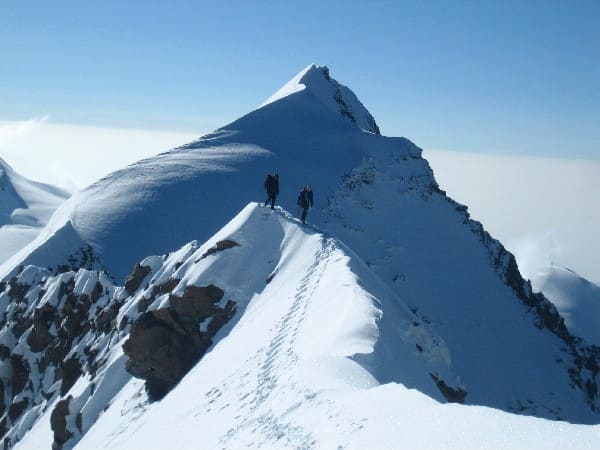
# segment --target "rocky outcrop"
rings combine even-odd
[[[73,397],[70,396],[65,399],[58,401],[51,413],[50,419],[50,423],[54,436],[54,441],[52,446],[52,450],[61,450],[66,442],[71,438],[73,434],[67,427],[67,417],[69,414],[69,404]]]
[[[3,319],[7,325],[0,329],[0,339],[9,345],[0,345],[0,359],[10,370],[0,372],[0,412],[5,413],[3,420],[4,426],[0,437],[18,423],[23,414],[30,409],[42,407],[44,403],[65,395],[84,372],[85,353],[83,349],[85,341],[89,345],[113,330],[98,330],[96,324],[99,317],[103,317],[119,300],[109,301],[115,290],[107,277],[96,272],[84,270],[54,275],[47,269],[30,266],[23,269],[7,283],[3,283],[4,290],[0,292],[0,306],[3,310]],[[14,442],[12,434],[6,438],[6,442]],[[87,353],[87,356],[96,355],[98,351]],[[94,366],[98,367],[98,361],[93,361]]]
[[[209,256],[227,249],[229,249],[240,245],[232,240],[226,239],[217,242],[215,246],[209,249],[198,259],[194,262],[197,262]]]
[[[437,386],[440,391],[449,403],[463,403],[466,397],[468,392],[463,388],[459,386],[455,388],[449,385],[442,379],[436,374],[430,373],[431,378],[433,379]]]
[[[140,264],[136,264],[134,268],[133,272],[125,281],[124,287],[127,293],[131,295],[140,287],[143,281],[146,277],[151,271],[151,267],[145,266],[141,266]]]
[[[129,338],[123,345],[124,352],[129,357],[125,367],[133,376],[146,380],[146,388],[151,399],[157,400],[167,394],[196,363],[212,344],[212,339],[217,332],[235,313],[235,303],[229,300],[222,308],[218,304],[224,296],[223,290],[213,285],[203,287],[188,286],[181,297],[171,295],[169,299],[170,306],[143,313],[131,326]],[[207,326],[201,329],[200,324],[210,320]]]
[[[12,354],[10,358],[11,372],[11,380],[12,394],[15,395],[21,392],[26,386],[29,380],[29,375],[30,371],[29,366],[25,359],[20,355],[16,354]]]

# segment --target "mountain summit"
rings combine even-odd
[[[122,281],[134,263],[147,255],[157,252],[166,253],[193,239],[206,240],[244,205],[262,196],[262,180],[266,172],[279,171],[282,176],[282,199],[288,210],[295,208],[295,190],[307,183],[313,184],[318,195],[327,198],[339,179],[359,163],[369,145],[369,139],[380,138],[377,126],[371,115],[350,90],[330,77],[328,68],[311,65],[297,75],[262,106],[230,124],[192,143],[157,156],[140,161],[105,177],[71,198],[55,215],[48,228],[35,242],[0,269],[0,276],[5,276],[19,263],[44,264],[45,260],[36,255],[51,253],[62,263],[80,248],[89,244],[112,276]],[[60,246],[51,237],[55,234],[62,236]]]
[[[379,135],[380,131],[372,115],[359,100],[353,92],[330,77],[328,67],[311,64],[294,77],[261,105],[261,107],[277,101],[285,97],[304,91],[308,94],[313,96],[324,105],[333,111],[337,112],[362,129]]]
[[[598,428],[559,426],[532,417],[588,424],[600,424],[600,349],[569,329],[556,308],[521,277],[514,257],[438,185],[420,149],[407,139],[381,136],[352,92],[331,78],[328,69],[311,65],[260,107],[228,125],[189,144],[123,168],[78,193],[60,207],[37,239],[0,268],[0,359],[6,370],[0,372],[0,431],[9,447],[18,441],[23,448],[165,448],[169,446],[215,448],[391,448],[403,439],[407,447],[479,448],[517,446],[505,439],[524,438],[533,447],[588,445],[598,438]],[[293,217],[299,189],[308,183],[313,187],[315,204],[306,227]],[[280,174],[280,193],[275,211],[260,206],[266,197],[261,185],[266,173]],[[442,441],[433,441],[428,426],[435,426]],[[512,431],[498,433],[497,423]]]

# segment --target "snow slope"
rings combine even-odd
[[[282,210],[274,211],[251,203],[203,246],[192,242],[167,257],[149,257],[140,264],[152,267],[140,289],[121,306],[117,322],[139,316],[138,305],[154,286],[169,279],[180,280],[172,294],[182,293],[188,285],[216,285],[224,289],[228,300],[236,301],[237,314],[218,334],[212,349],[162,401],[149,403],[141,382],[126,373],[121,345],[127,338],[131,324],[101,340],[99,355],[108,362],[90,379],[83,375],[64,396],[72,395],[66,422],[75,435],[63,448],[156,448],[388,448],[393,447],[420,448],[566,448],[594,448],[600,429],[510,415],[492,409],[444,405],[438,402],[443,398],[429,374],[442,372],[450,380],[448,351],[418,318],[381,282],[357,256],[338,241],[309,227],[304,227]],[[395,330],[394,363],[399,373],[420,373],[423,384],[416,391],[395,383],[381,385],[356,355],[373,353],[376,344],[385,328]],[[50,419],[52,408],[47,409],[15,448],[48,448],[53,440]],[[98,278],[91,272],[78,272],[75,287],[82,292]],[[221,240],[235,241],[239,246],[204,257],[207,251]],[[158,296],[148,309],[160,308],[167,300]],[[80,410],[81,434],[76,431],[75,418]],[[123,296],[122,288],[114,289],[114,297]],[[435,426],[436,438],[427,430]]]
[[[344,104],[352,105],[354,115],[370,115],[357,101],[350,91],[328,77],[326,68],[310,66],[301,78],[316,89],[306,88],[283,97],[256,110],[229,125],[186,146],[139,162],[105,177],[69,200],[49,224],[49,230],[14,259],[0,268],[0,276],[4,277],[19,263],[28,262],[27,256],[46,242],[47,238],[70,222],[80,238],[91,245],[115,279],[121,281],[129,272],[134,263],[151,254],[168,252],[193,239],[206,240],[244,205],[263,196],[262,182],[266,173],[277,169],[281,176],[280,202],[289,210],[294,210],[297,191],[307,183],[311,183],[322,205],[343,174],[359,164],[369,147],[387,139],[361,130],[349,116],[330,108],[339,89]],[[328,91],[322,85],[331,85]]]
[[[180,280],[171,293],[182,294],[188,286],[216,285],[226,292],[224,300],[236,302],[236,316],[217,334],[219,343],[192,372],[208,364],[207,372],[214,376],[203,381],[206,392],[215,391],[214,382],[224,383],[228,378],[240,376],[243,371],[254,372],[244,387],[219,388],[232,398],[256,396],[246,402],[248,413],[237,417],[247,428],[265,414],[269,397],[287,393],[280,400],[290,407],[304,397],[312,397],[330,385],[367,387],[378,384],[370,373],[347,357],[360,353],[371,353],[380,332],[377,323],[387,322],[395,330],[393,356],[400,371],[420,375],[420,390],[439,400],[444,398],[429,373],[444,377],[450,384],[456,381],[448,366],[447,350],[408,309],[375,278],[361,261],[340,243],[307,227],[299,227],[298,222],[283,211],[274,212],[251,203],[202,247],[193,242],[165,258],[157,257],[146,258],[140,265],[151,267],[148,282],[130,297],[124,298],[123,288],[115,288],[103,280],[106,294],[99,299],[96,316],[101,317],[101,308],[122,299],[116,323],[127,322],[118,333],[87,333],[73,341],[69,355],[83,359],[91,350],[81,351],[86,345],[98,354],[97,360],[110,361],[94,371],[98,375],[81,376],[67,392],[61,387],[62,397],[74,396],[70,403],[70,417],[82,413],[83,445],[99,433],[102,443],[115,431],[114,415],[135,419],[144,410],[152,411],[156,406],[146,403],[141,383],[124,371],[122,343],[129,337],[131,325],[140,314],[139,304],[158,286],[170,279]],[[30,310],[43,308],[47,304],[61,305],[60,284],[74,279],[73,293],[89,295],[103,275],[92,271],[80,270],[44,280],[42,290],[46,293]],[[32,421],[39,420],[33,430],[24,437],[20,446],[44,448],[52,442],[50,417],[55,408],[47,408],[38,396],[37,419],[29,415],[15,429],[18,437]],[[18,279],[21,285],[31,285],[29,299],[35,299],[35,282],[46,278],[31,266]],[[239,244],[231,249],[203,258],[207,250],[226,238]],[[45,374],[32,372],[32,385],[46,380],[55,367],[48,366]],[[149,305],[149,311],[163,307],[168,300],[162,295]],[[214,431],[225,435],[233,422],[229,417]],[[29,367],[44,359],[22,350],[16,353],[29,356]],[[122,395],[143,399],[139,407],[131,409],[131,398],[124,398],[127,404],[121,403]],[[25,332],[18,347],[26,349],[31,340]],[[50,390],[51,383],[41,382],[41,392]],[[221,357],[214,351],[223,347],[229,353]],[[304,374],[306,379],[293,379],[297,373]],[[245,445],[230,439],[234,448]],[[2,342],[9,340],[9,333],[4,331]],[[137,448],[137,444],[126,443],[126,448]],[[380,309],[384,307],[388,312],[384,319]],[[276,383],[286,384],[284,389],[277,388]],[[316,402],[311,408],[320,411]],[[110,397],[120,391],[115,400]],[[100,419],[95,418],[104,409]]]
[[[69,197],[68,193],[54,186],[36,182],[29,180],[15,172],[5,161],[0,158],[0,264],[16,253],[27,244],[35,239],[42,227],[46,225],[50,217],[59,205]]]
[[[94,310],[90,298],[72,295],[93,313],[80,328],[93,331],[101,313],[112,304],[119,311],[114,330],[93,334],[84,339],[109,339],[102,352],[111,352],[111,393],[130,383],[123,369],[125,357],[112,351],[128,340],[127,329],[150,302],[164,314],[172,296],[183,296],[202,274],[202,287],[212,280],[230,290],[238,312],[212,337],[220,342],[189,375],[210,363],[236,371],[229,356],[213,357],[221,346],[236,346],[231,352],[246,352],[244,344],[267,351],[276,340],[293,341],[287,348],[309,360],[336,355],[344,369],[352,366],[352,379],[380,383],[398,383],[436,400],[462,401],[525,415],[587,424],[600,423],[599,373],[600,349],[569,332],[556,308],[521,278],[514,258],[476,222],[470,219],[467,208],[449,199],[439,187],[420,149],[407,139],[382,136],[363,127],[355,117],[368,114],[347,88],[342,89],[324,67],[309,66],[265,105],[221,129],[183,147],[136,163],[108,176],[64,202],[36,240],[0,267],[3,291],[15,296],[25,289],[16,281],[22,267],[37,267],[45,281],[64,276],[59,292],[69,293],[70,283],[79,271],[105,269],[109,281],[97,290],[120,292]],[[231,261],[221,272],[204,267],[209,258],[187,259],[199,249],[195,242],[205,242],[247,204],[265,198],[261,183],[267,171],[280,173],[281,193],[277,203],[293,212],[299,187],[312,184],[316,203],[308,218],[319,233],[301,238],[285,224],[258,226],[251,207],[239,218],[240,240],[261,242],[256,259],[245,256],[241,268]],[[77,413],[92,397],[93,411],[105,408],[108,397],[95,397],[88,381],[64,389],[75,389],[72,400],[55,387],[45,413],[31,436],[47,434],[50,410],[62,414],[71,402],[70,429],[76,439],[94,420],[94,414],[82,413],[82,426],[77,426]],[[328,298],[318,303],[335,306],[345,299],[356,299],[357,317],[340,308],[304,319],[310,328],[324,329],[314,340],[292,336],[301,311],[309,299],[291,292],[315,290],[309,298]],[[150,270],[151,282],[126,295],[120,286],[138,262]],[[31,324],[26,321],[6,332],[8,353],[16,351],[15,373],[22,373],[16,333],[25,333]],[[279,284],[278,275],[264,288],[264,279],[284,260],[284,252],[301,255]],[[112,418],[131,408],[133,416],[146,410],[129,387]],[[263,302],[281,307],[270,312],[271,325],[263,330],[252,305]],[[244,414],[261,421],[236,398],[237,388],[230,384],[229,405],[240,409],[239,425],[243,428]],[[264,379],[272,377],[261,353],[243,369],[263,368]],[[35,299],[49,288],[40,286],[22,301],[36,314]],[[291,390],[293,382],[308,389],[324,381],[294,378],[281,388]],[[287,377],[288,371],[304,373],[284,356],[277,362],[287,368],[277,376]],[[190,396],[195,392],[187,388],[147,407],[150,412],[173,396]],[[27,430],[22,417],[14,411],[11,432]],[[132,371],[149,377],[165,368],[151,365]],[[211,331],[212,321],[199,323],[201,345]],[[91,352],[84,345],[76,351],[80,369]],[[115,421],[107,419],[101,433],[120,433]],[[230,442],[251,442],[246,428]],[[226,250],[223,256],[245,252],[245,245]],[[343,370],[339,381],[331,374],[333,385],[349,383]],[[347,270],[331,261],[350,257]],[[267,275],[261,268],[266,253],[270,253]],[[219,303],[218,313],[227,315],[231,306]],[[60,312],[54,326],[61,331],[65,326]],[[47,395],[27,397],[26,407]],[[15,321],[22,315],[21,307],[13,306]],[[347,114],[341,104],[352,105],[352,115]],[[173,287],[169,277],[176,274],[179,285]],[[250,331],[238,331],[251,322]]]
[[[535,274],[531,281],[535,289],[541,291],[557,308],[565,320],[567,326],[573,334],[583,337],[592,344],[600,346],[600,286],[590,282],[569,269],[553,264],[548,269]]]

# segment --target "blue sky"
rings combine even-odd
[[[202,133],[221,126],[250,111],[310,62],[329,65],[333,77],[351,88],[375,116],[384,134],[405,136],[427,149],[591,158],[600,158],[600,1],[437,2],[292,1],[218,2],[182,1],[0,1],[0,121],[22,120],[48,115],[51,122],[110,127],[129,127]]]

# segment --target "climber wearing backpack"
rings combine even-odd
[[[266,207],[270,200],[271,204],[271,209],[274,209],[274,205],[276,197],[279,193],[279,177],[277,173],[273,174],[275,175],[268,174],[264,182],[264,187],[267,193],[268,197],[264,204]]]
[[[306,185],[301,191],[298,197],[298,201],[297,202],[298,206],[302,209],[301,220],[304,225],[306,222],[306,218],[308,211],[313,205],[313,193],[310,186]]]

